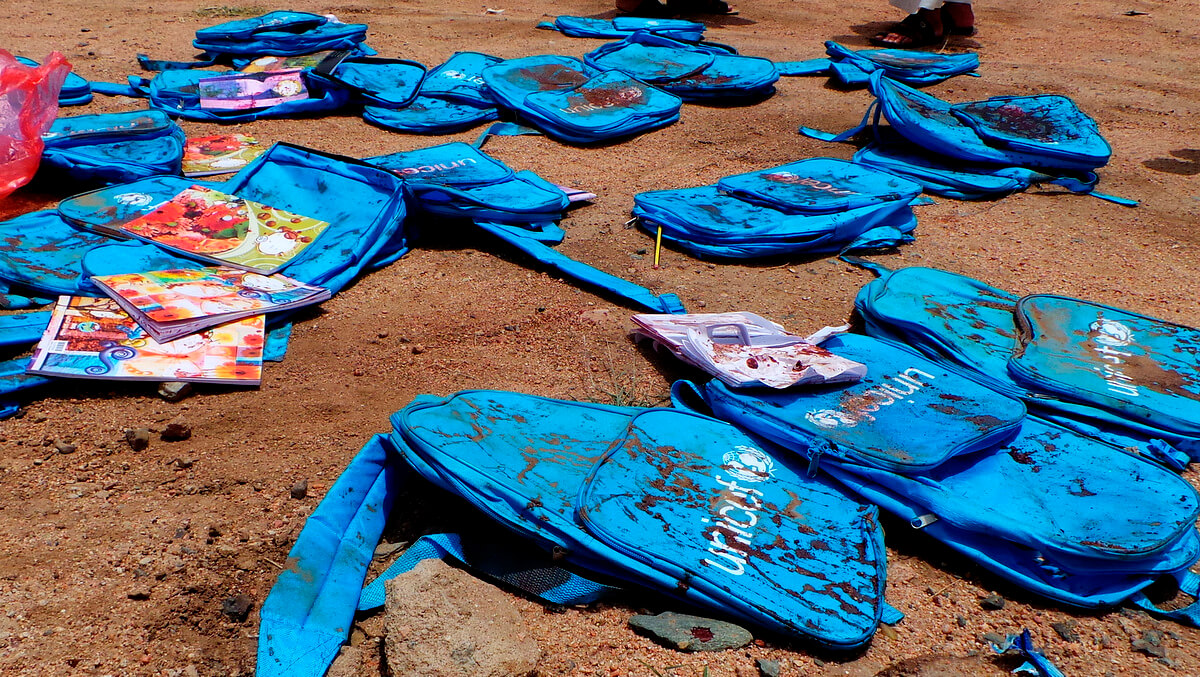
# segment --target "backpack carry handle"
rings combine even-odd
[[[1177,622],[1195,627],[1200,627],[1200,575],[1186,569],[1171,574],[1177,582],[1179,591],[1194,598],[1192,602],[1186,606],[1179,609],[1169,610],[1160,608],[1147,598],[1144,592],[1138,592],[1130,598],[1133,604],[1155,616],[1166,618]]]

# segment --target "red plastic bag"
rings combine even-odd
[[[0,200],[31,180],[37,169],[43,148],[42,135],[54,121],[58,110],[58,95],[71,66],[59,52],[53,52],[40,66],[32,67],[20,63],[7,51],[0,49]]]

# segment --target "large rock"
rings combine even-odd
[[[430,677],[523,677],[534,672],[541,653],[526,624],[506,595],[495,587],[439,560],[424,560],[410,572],[400,575],[386,584],[385,655],[391,674]]]

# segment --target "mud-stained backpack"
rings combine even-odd
[[[67,177],[81,188],[89,185],[122,183],[161,174],[180,175],[185,138],[183,130],[163,112],[156,110],[136,111],[57,118],[43,137],[45,147],[42,158],[41,172]]]

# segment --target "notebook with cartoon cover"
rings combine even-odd
[[[192,269],[177,269],[91,277],[92,281],[114,300],[155,340],[162,343],[214,326],[253,315],[293,309],[327,300],[330,296],[329,290],[316,286],[304,284],[279,274],[267,276],[234,268],[221,266]]]
[[[194,184],[151,212],[119,226],[122,233],[157,244],[182,255],[220,265],[227,265],[266,275],[273,273],[296,257],[328,227],[328,222],[299,215]]]
[[[230,173],[238,171],[264,152],[268,146],[260,144],[254,137],[238,133],[225,135],[218,135],[190,138],[186,141],[182,163],[182,173],[188,177],[196,177]]]
[[[79,378],[156,381],[186,381],[257,385],[260,381],[265,335],[263,315],[257,315],[221,325],[166,343],[155,342],[113,299],[63,296],[58,299],[48,326],[33,354],[26,372],[48,376]]]

